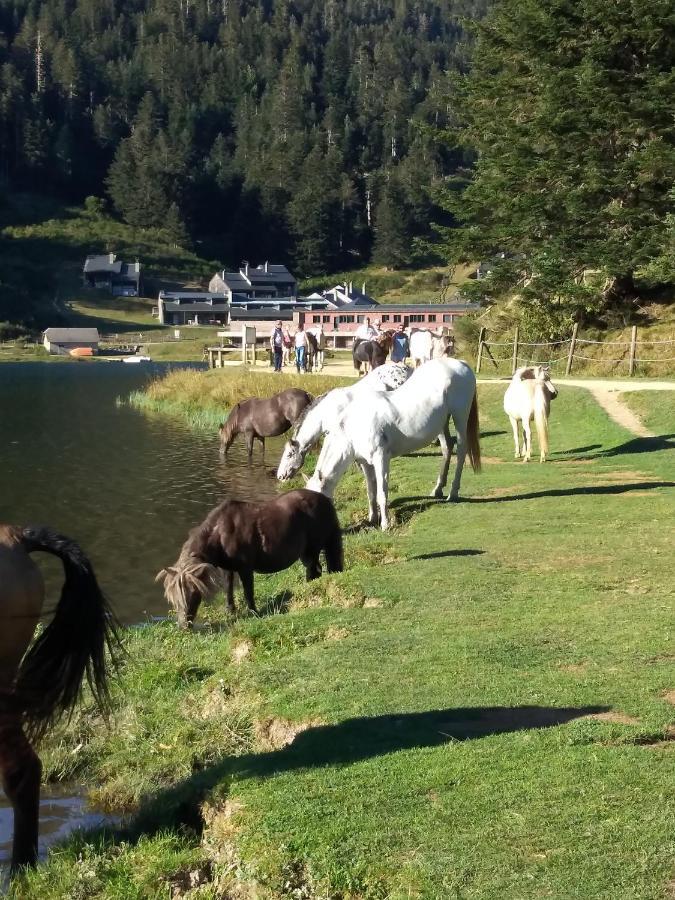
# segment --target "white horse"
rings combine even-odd
[[[449,434],[449,417],[453,420],[457,434],[457,463],[448,500],[457,500],[463,467],[467,451],[474,471],[480,471],[479,424],[475,374],[465,362],[446,358],[433,360],[416,370],[408,381],[395,392],[360,395],[347,407],[326,437],[314,474],[307,482],[307,487],[332,497],[336,485],[352,461],[360,463],[366,479],[369,503],[369,521],[376,525],[378,518],[384,531],[388,526],[387,506],[389,466],[392,457],[401,456],[427,446],[435,436],[439,436],[443,455],[443,463],[431,496],[441,498],[446,484],[454,438]]]
[[[447,356],[453,345],[453,341],[446,334],[437,334],[428,330],[416,330],[411,332],[409,343],[409,355],[413,360],[416,367],[421,364],[435,358],[440,358]]]
[[[540,448],[540,462],[544,462],[549,451],[548,436],[548,422],[551,400],[557,396],[557,390],[551,382],[549,368],[544,366],[520,367],[515,373],[504,396],[504,411],[509,417],[513,431],[516,459],[523,457],[526,463],[531,457],[532,442],[530,422],[534,419]],[[523,443],[521,452],[519,427],[521,423],[523,431]]]
[[[356,397],[365,392],[380,392],[398,389],[409,378],[414,370],[401,363],[386,363],[373,370],[353,385],[348,387],[336,388],[316,398],[301,414],[295,425],[292,437],[285,445],[277,471],[277,478],[283,481],[291,478],[301,469],[307,453],[317,440],[335,424],[339,416]]]

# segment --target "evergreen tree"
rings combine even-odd
[[[288,215],[291,232],[295,240],[294,259],[299,275],[323,274],[337,268],[340,257],[340,241],[342,230],[341,188],[339,171],[335,154],[325,155],[318,142],[305,161],[295,193],[288,207]]]
[[[411,263],[411,240],[409,214],[406,207],[404,193],[396,177],[390,176],[384,187],[375,211],[375,238],[373,252],[373,261],[388,268],[399,268]]]
[[[463,193],[453,183],[445,194],[445,205],[465,223],[459,231],[447,233],[450,256],[474,258],[503,250],[512,254],[492,281],[495,293],[518,286],[523,305],[537,311],[544,330],[566,329],[569,321],[600,310],[634,293],[634,279],[667,245],[668,216],[675,208],[669,191],[675,166],[674,89],[675,35],[672,6],[665,0],[646,0],[638,6],[630,0],[583,0],[503,0],[478,30],[471,72],[461,85],[455,85],[454,108],[463,112],[461,142],[478,156],[472,179]],[[586,269],[601,270],[600,286],[584,284]],[[481,293],[490,288],[481,282]]]

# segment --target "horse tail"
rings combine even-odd
[[[343,553],[343,544],[342,533],[335,509],[331,502],[331,520],[329,524],[329,530],[324,549],[327,567],[329,573],[343,571],[344,566]]]
[[[220,425],[219,429],[221,446],[221,450],[226,452],[239,432],[239,424],[238,424],[240,404],[238,402],[232,409],[226,421]]]
[[[22,707],[29,733],[34,737],[40,736],[46,728],[63,714],[70,714],[79,698],[85,676],[96,702],[104,712],[110,707],[108,682],[111,668],[116,668],[120,649],[118,626],[97,581],[92,565],[77,543],[62,535],[42,527],[26,527],[21,530],[21,543],[27,552],[44,551],[61,559],[66,577],[53,619],[34,642],[22,661],[16,681],[16,694]]]
[[[544,458],[549,454],[549,446],[548,419],[546,405],[546,400],[543,394],[543,389],[540,388],[536,393],[534,399],[534,416],[540,450],[540,455]]]
[[[474,472],[479,473],[481,469],[480,436],[477,391],[475,391],[470,409],[467,426],[467,448],[470,462]]]

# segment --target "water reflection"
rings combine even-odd
[[[190,528],[199,523],[211,507],[224,498],[256,499],[273,496],[278,490],[274,475],[283,439],[268,442],[264,466],[257,446],[250,466],[242,442],[237,441],[224,460],[219,456],[217,435],[194,432],[180,422],[157,416],[149,417],[126,406],[116,407],[115,399],[144,384],[163,367],[126,367],[120,364],[28,364],[0,366],[0,522],[44,523],[79,540],[92,560],[101,583],[122,620],[127,623],[166,613],[161,587],[153,582],[156,571],[174,561]],[[40,554],[53,593],[62,574],[58,562]]]

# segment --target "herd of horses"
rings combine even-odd
[[[193,626],[201,600],[223,588],[230,611],[234,612],[234,580],[238,576],[249,611],[255,612],[254,573],[278,572],[301,560],[308,581],[322,575],[321,553],[329,572],[343,571],[343,537],[331,496],[352,461],[363,471],[367,494],[369,523],[389,528],[388,489],[390,459],[416,451],[438,438],[443,460],[430,496],[443,497],[455,443],[456,465],[447,501],[457,500],[466,456],[477,473],[481,466],[476,378],[468,364],[443,354],[443,343],[428,342],[429,358],[414,369],[402,363],[377,363],[354,385],[336,388],[316,398],[303,390],[287,389],[268,399],[249,399],[237,404],[220,430],[221,450],[225,453],[237,434],[244,433],[250,456],[255,442],[294,429],[278,463],[277,478],[284,482],[301,471],[309,451],[324,436],[316,466],[304,489],[292,490],[264,503],[228,500],[215,507],[187,538],[174,565],[162,569],[157,576],[182,628]],[[11,872],[36,863],[41,764],[32,744],[60,717],[72,711],[87,681],[97,704],[105,710],[108,704],[108,683],[119,656],[118,628],[89,561],[75,542],[48,529],[1,525],[0,530],[0,607],[4,624],[0,632],[0,768],[3,788],[15,814]],[[532,443],[530,422],[534,420],[539,436],[541,462],[548,451],[547,418],[556,391],[544,366],[530,366],[517,370],[504,397],[504,410],[512,422],[517,457],[531,458]],[[44,602],[44,582],[29,554],[42,550],[61,558],[66,579],[52,621],[35,637]],[[523,426],[524,444],[520,445],[519,426]]]

